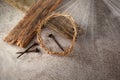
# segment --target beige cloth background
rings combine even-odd
[[[79,37],[74,49],[71,55],[66,57],[60,57],[52,55],[49,55],[42,50],[42,53],[39,54],[35,53],[27,54],[20,58],[21,59],[16,59],[17,54],[14,54],[17,52],[22,50],[24,50],[15,46],[11,46],[4,42],[3,43],[3,39],[8,32],[10,30],[16,25],[19,20],[23,18],[24,14],[18,10],[6,4],[2,1],[0,0],[0,80],[120,80],[120,1],[118,0],[64,0],[63,4],[61,5],[57,11],[60,11],[68,13],[72,15],[77,23],[85,30],[85,35]],[[66,42],[59,39],[62,43],[62,44],[66,44]],[[54,48],[54,43],[53,46]]]

